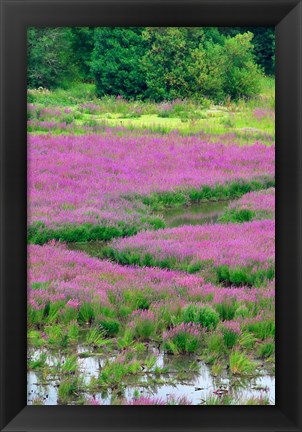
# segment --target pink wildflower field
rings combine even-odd
[[[36,221],[43,222],[49,226],[60,224],[76,224],[87,223],[98,224],[104,220],[111,224],[117,221],[137,221],[146,210],[141,200],[134,200],[133,197],[150,195],[151,193],[192,189],[198,189],[204,186],[224,185],[233,181],[245,181],[260,180],[264,178],[274,179],[274,160],[275,148],[256,143],[250,146],[215,144],[205,142],[194,136],[183,137],[173,133],[163,136],[148,134],[126,134],[122,136],[109,132],[103,135],[36,135],[30,134],[28,141],[28,186],[29,198],[28,219],[29,225]]]

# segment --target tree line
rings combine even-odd
[[[157,101],[191,98],[196,99],[205,97],[218,102],[229,98],[250,97],[258,93],[261,74],[274,75],[275,49],[274,27],[222,27],[101,27],[97,28],[81,27],[72,28],[29,28],[28,33],[28,72],[27,79],[29,88],[45,87],[51,89],[59,87],[67,88],[76,82],[94,82],[96,86],[96,93],[98,97],[109,95],[121,96],[127,99],[145,99]]]

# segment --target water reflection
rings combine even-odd
[[[237,401],[241,401],[264,396],[269,399],[270,404],[275,404],[275,378],[263,371],[261,376],[244,378],[231,376],[225,369],[220,377],[213,377],[209,366],[193,357],[181,356],[174,356],[161,353],[157,356],[156,367],[167,368],[167,372],[156,374],[150,373],[128,376],[119,392],[108,389],[93,394],[94,398],[102,404],[110,404],[114,401],[133,398],[134,392],[166,400],[170,396],[177,398],[186,397],[193,405],[204,404],[208,398],[217,395],[227,394]],[[58,387],[61,380],[60,368],[67,356],[66,352],[53,354],[39,349],[34,351],[29,350],[29,357],[33,359],[38,358],[44,351],[47,355],[46,363],[49,367],[48,374],[40,371],[28,371],[28,404],[38,403],[48,405],[58,405]],[[114,356],[93,355],[89,356],[85,347],[79,345],[77,350],[78,356],[78,370],[83,379],[85,385],[89,385],[92,379],[96,379],[105,362],[114,360]],[[91,394],[84,392],[83,397],[90,398]],[[70,400],[70,404],[78,402]]]
[[[165,222],[167,227],[176,227],[186,225],[199,225],[203,224],[216,223],[218,219],[224,212],[229,205],[230,201],[220,201],[216,202],[206,202],[195,204],[190,205],[192,206],[178,208],[168,209],[162,212],[161,214]]]

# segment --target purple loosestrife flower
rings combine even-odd
[[[152,134],[126,133],[120,136],[109,130],[104,134],[74,135],[60,135],[56,136],[28,134],[28,162],[30,168],[28,174],[29,198],[29,225],[38,220],[52,227],[58,225],[88,223],[100,225],[104,222],[114,225],[120,221],[140,221],[142,211],[148,211],[143,204],[128,198],[138,195],[147,196],[155,192],[196,189],[206,186],[224,185],[234,181],[250,181],[274,176],[275,147],[258,144],[247,146],[217,143],[213,146],[210,142],[205,142],[196,136],[182,137],[175,133],[162,136]],[[38,123],[43,128],[69,128],[74,126],[52,121]]]
[[[80,307],[79,306],[82,304],[76,299],[70,299],[66,304],[66,306],[72,308],[76,309]]]
[[[129,238],[120,239],[113,241],[113,246],[118,252],[133,250],[143,254],[149,253],[158,261],[173,257],[180,262],[189,260],[191,263],[200,262],[211,262],[214,266],[225,265],[232,267],[254,266],[256,270],[259,266],[265,268],[268,264],[273,265],[275,258],[275,224],[274,220],[256,220],[251,222],[239,224],[220,224],[196,226],[185,226],[154,231],[145,231]]]
[[[166,405],[166,403],[160,398],[153,398],[149,396],[140,396],[139,398],[135,398],[124,402],[123,405]]]
[[[229,209],[233,209],[240,210],[244,209],[253,210],[257,212],[263,212],[269,215],[274,216],[275,212],[275,188],[269,188],[269,189],[253,192],[244,195],[238,200],[234,202],[229,205]]]
[[[193,323],[182,323],[178,325],[169,330],[164,332],[163,335],[163,340],[172,339],[177,335],[181,333],[189,334],[197,337],[200,336],[201,330],[201,326],[197,324]]]
[[[223,329],[230,331],[239,335],[241,334],[240,324],[238,321],[230,320],[228,321],[224,321],[222,324]]]

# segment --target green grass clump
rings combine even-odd
[[[133,326],[133,333],[135,338],[142,340],[149,340],[156,332],[156,323],[153,321],[146,319],[139,319],[134,321]]]
[[[226,347],[225,347],[223,335],[220,333],[214,333],[209,335],[206,339],[206,343],[207,349],[209,354],[215,358],[223,357],[226,352]]]
[[[38,347],[36,348],[43,346],[45,342],[43,338],[41,336],[40,332],[35,330],[30,329],[29,328],[27,336],[29,346]]]
[[[58,403],[61,404],[67,404],[73,399],[74,399],[78,398],[80,393],[82,390],[82,383],[79,378],[75,376],[76,377],[66,379],[60,382],[58,390]]]
[[[131,290],[124,290],[123,292],[123,296],[124,304],[128,305],[131,308],[131,312],[138,309],[145,310],[149,309],[152,302],[152,299],[153,295],[152,291],[145,289],[143,290],[133,289]]]
[[[221,362],[216,360],[213,364],[211,368],[211,371],[214,376],[218,376],[221,375],[221,374],[223,370],[223,366]]]
[[[74,374],[77,370],[77,357],[76,355],[72,355],[68,357],[67,357],[62,365],[61,369],[63,373]]]
[[[236,344],[239,336],[238,334],[228,329],[223,329],[223,337],[225,346],[229,349],[233,348]]]
[[[37,359],[33,359],[29,361],[28,365],[28,369],[30,369],[35,370],[44,368],[47,364],[47,357],[46,353],[42,353]]]
[[[231,319],[246,318],[251,316],[251,313],[248,308],[244,305],[240,305],[236,310],[232,318],[228,318]]]
[[[47,343],[56,347],[65,348],[68,346],[68,334],[67,329],[60,325],[56,324],[51,324],[53,325],[45,326],[44,331],[46,335],[47,339]]]
[[[98,379],[98,384],[105,387],[114,388],[118,387],[128,375],[133,375],[138,373],[142,371],[142,366],[140,362],[136,359],[127,359],[119,358],[114,361],[109,362],[109,361],[105,363],[100,372]]]
[[[240,338],[239,340],[239,344],[243,349],[248,350],[253,350],[257,341],[257,340],[253,334],[251,333],[243,333]]]
[[[43,318],[44,312],[43,308],[40,309],[32,308],[29,303],[27,310],[27,321],[29,326],[39,327],[43,321]]]
[[[257,352],[258,356],[262,358],[267,358],[273,355],[275,351],[275,343],[271,340],[272,341],[268,341],[259,345]]]
[[[256,371],[255,365],[251,362],[251,360],[242,353],[238,351],[232,351],[229,357],[229,365],[231,372],[235,375],[251,374]]]
[[[232,299],[228,299],[224,301],[215,305],[216,310],[218,313],[221,320],[231,320],[234,318],[236,309],[236,301],[235,303]]]
[[[68,337],[68,341],[71,343],[76,343],[78,342],[79,334],[79,326],[76,321],[71,321],[67,329],[68,333],[67,332]]]
[[[86,335],[86,343],[94,347],[98,347],[106,345],[108,345],[109,341],[105,338],[106,336],[106,334],[104,330],[101,330],[97,328],[93,328],[89,330]]]
[[[90,326],[95,319],[95,311],[93,305],[90,303],[86,302],[81,305],[81,306],[78,313],[78,322],[82,324],[90,324]]]
[[[236,404],[231,395],[226,395],[220,396],[212,395],[208,397],[205,402],[205,405],[234,405]]]
[[[252,220],[256,217],[256,212],[252,210],[248,209],[231,209],[226,211],[224,215],[221,216],[218,220],[219,222],[228,223],[239,223],[248,222]]]
[[[275,324],[274,320],[261,320],[263,321],[259,321],[251,322],[243,326],[248,330],[248,331],[254,334],[256,338],[263,340],[270,338],[274,338],[275,336]]]
[[[178,331],[173,337],[165,339],[163,343],[163,350],[170,354],[191,354],[196,353],[200,345],[200,341],[198,337],[192,334],[186,332]]]
[[[112,337],[116,336],[119,332],[120,328],[120,324],[119,321],[111,319],[106,319],[108,320],[100,320],[98,323],[100,328],[102,332],[104,332],[107,337]]]
[[[78,312],[77,308],[70,307],[66,306],[65,308],[60,311],[60,316],[59,314],[60,322],[67,324],[75,321],[76,321],[78,317]]]
[[[211,307],[206,305],[204,306],[193,305],[193,304],[186,307],[182,312],[182,319],[186,324],[191,322],[200,324],[204,327],[208,329],[215,329],[219,321],[219,314]]]

